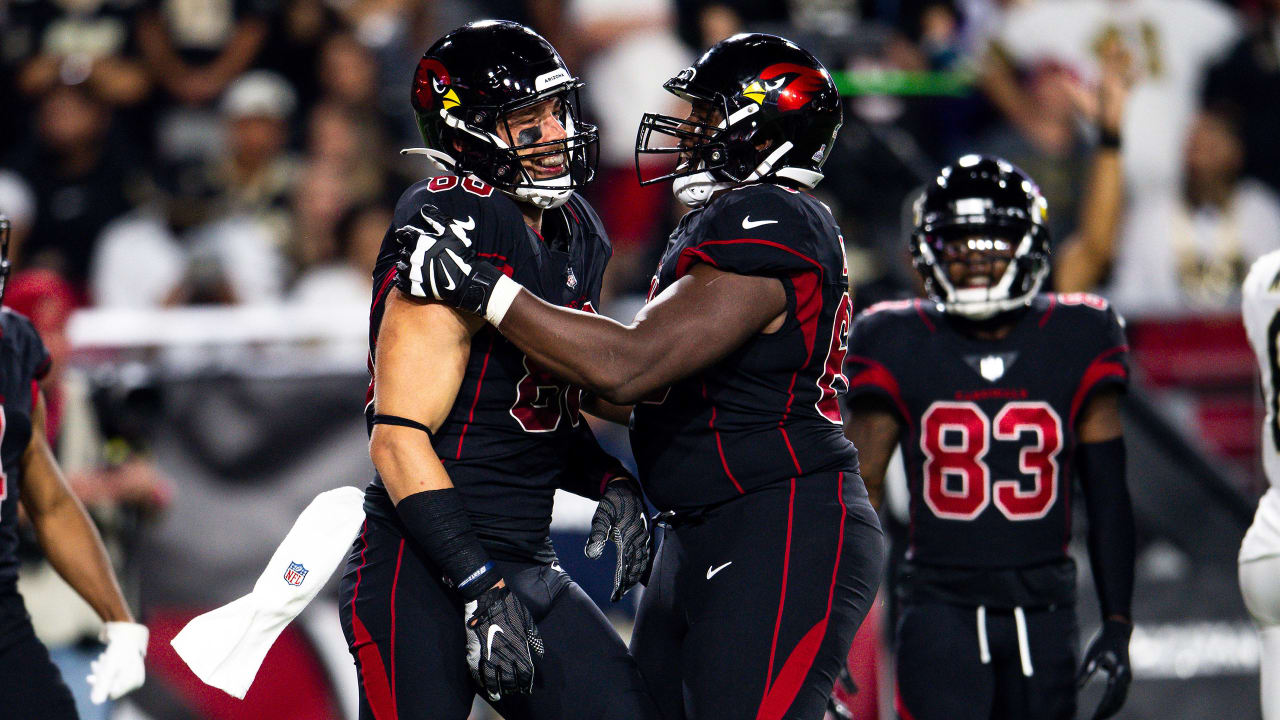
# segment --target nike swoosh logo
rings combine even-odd
[[[440,271],[443,276],[446,283],[445,288],[446,291],[452,291],[456,286],[456,284],[446,270],[441,266]]]
[[[732,564],[732,560],[718,567],[713,568],[709,566],[705,577],[709,580],[715,575],[728,566]]]
[[[492,656],[492,643],[496,634],[503,632],[503,631],[497,624],[489,627],[488,633],[486,655],[490,657]]]
[[[749,215],[743,218],[742,225],[743,229],[747,229],[747,230],[769,224],[776,224],[778,220],[773,220],[751,221]]]

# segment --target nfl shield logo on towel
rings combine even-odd
[[[307,575],[308,571],[301,563],[291,562],[284,575],[284,578],[289,585],[296,586],[301,585]]]

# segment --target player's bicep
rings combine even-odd
[[[751,276],[725,272],[706,264],[698,264],[650,303],[636,316],[637,338],[651,349],[647,355],[653,358],[652,373],[663,377],[657,388],[704,369],[736,349],[754,335],[762,331],[787,308],[786,292],[780,280],[773,277]]]
[[[1106,442],[1122,436],[1123,432],[1123,425],[1120,412],[1120,399],[1121,393],[1119,389],[1110,387],[1097,390],[1083,407],[1076,425],[1077,442],[1081,444]]]
[[[28,514],[34,519],[47,513],[60,502],[70,497],[70,491],[60,473],[45,434],[46,406],[42,394],[37,396],[32,415],[32,434],[21,460],[23,472],[21,501]]]
[[[374,368],[375,406],[379,414],[395,415],[417,421],[435,430],[441,425],[453,404],[465,373],[469,356],[471,335],[481,322],[438,303],[423,303],[406,298],[396,289],[389,295],[379,331]]]

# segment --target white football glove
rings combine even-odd
[[[91,701],[99,705],[109,699],[115,700],[141,686],[145,679],[144,661],[149,638],[148,628],[141,624],[125,622],[109,622],[104,625],[99,637],[106,644],[106,648],[96,661],[91,662],[91,674],[86,677],[91,687]]]

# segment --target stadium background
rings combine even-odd
[[[190,616],[245,593],[299,510],[321,489],[367,483],[370,473],[362,421],[369,270],[398,192],[431,169],[396,149],[420,145],[407,101],[410,72],[430,41],[465,21],[496,16],[526,22],[547,36],[584,80],[584,115],[601,126],[600,171],[589,192],[616,244],[604,312],[630,320],[677,210],[666,187],[638,187],[631,156],[640,113],[669,106],[660,84],[713,42],[740,29],[778,32],[815,52],[836,74],[845,97],[845,124],[818,193],[842,220],[857,307],[918,292],[906,252],[904,220],[911,195],[942,164],[973,150],[1001,154],[1031,172],[1048,195],[1055,242],[1063,243],[1099,218],[1100,204],[1083,202],[1096,134],[1092,120],[1100,47],[1115,41],[1126,47],[1136,78],[1124,124],[1123,203],[1101,239],[1110,254],[1093,260],[1097,282],[1076,288],[1107,294],[1128,320],[1136,383],[1125,410],[1140,543],[1132,657],[1137,680],[1121,718],[1257,718],[1257,645],[1236,589],[1234,555],[1265,482],[1256,456],[1261,420],[1252,356],[1239,321],[1237,285],[1254,257],[1280,245],[1280,41],[1280,0],[628,0],[10,0],[0,5],[0,208],[13,219],[16,267],[5,302],[32,317],[57,361],[49,383],[51,432],[64,467],[107,535],[133,604],[153,632],[147,686],[109,711],[117,718],[338,718],[350,706],[355,684],[329,592],[284,636],[243,704],[197,683],[166,643]],[[87,671],[94,622],[32,553],[22,587],[39,629],[74,686]],[[579,552],[592,507],[569,498],[557,506],[556,538],[565,567],[606,607],[612,560],[589,564]],[[890,677],[859,678],[863,705],[889,718]],[[1081,558],[1082,643],[1097,625],[1085,556]],[[601,426],[605,444],[625,454],[626,434]],[[625,632],[634,598],[610,610]]]

